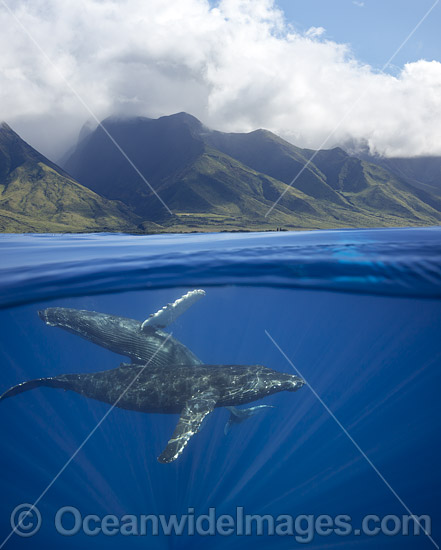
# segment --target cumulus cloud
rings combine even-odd
[[[311,27],[306,31],[305,35],[308,37],[317,38],[321,36],[325,33],[325,29],[322,27]]]
[[[299,146],[320,147],[332,133],[325,146],[364,141],[372,152],[388,155],[441,154],[441,62],[423,60],[405,65],[396,75],[383,74],[354,59],[349,46],[324,39],[324,29],[314,26],[303,34],[292,30],[272,0],[222,0],[214,6],[206,0],[106,0],[7,0],[11,10],[51,61],[47,59],[6,9],[0,5],[0,119],[6,120],[35,146],[54,158],[69,144],[90,115],[66,83],[74,89],[99,119],[112,114],[141,115],[155,117],[180,111],[189,111],[208,125],[227,131],[248,131],[261,127],[275,131]]]

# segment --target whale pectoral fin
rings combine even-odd
[[[206,294],[204,290],[193,290],[184,295],[172,303],[168,304],[155,313],[150,315],[141,325],[141,330],[146,330],[152,328],[164,328],[173,322],[191,306],[202,297]]]
[[[242,409],[238,409],[235,407],[226,407],[230,412],[230,416],[224,428],[224,434],[227,435],[231,429],[234,424],[238,424],[242,422],[248,418],[266,409],[270,408],[274,408],[274,406],[268,405],[261,405]]]
[[[162,463],[169,463],[175,460],[180,455],[190,439],[194,434],[198,432],[202,422],[207,415],[214,409],[219,395],[212,391],[200,394],[189,400],[186,404],[181,414],[180,418],[172,436],[162,454],[158,457],[158,461]]]

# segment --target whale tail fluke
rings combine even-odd
[[[64,382],[60,381],[55,378],[41,378],[24,382],[12,387],[5,392],[0,396],[0,401],[5,399],[36,388],[41,387],[64,387]]]

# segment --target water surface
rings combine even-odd
[[[236,514],[238,506],[250,514],[350,515],[355,527],[365,515],[407,514],[402,502],[414,513],[431,515],[433,540],[440,541],[440,464],[441,312],[441,231],[437,229],[412,229],[230,235],[191,235],[139,237],[107,235],[0,236],[1,269],[0,304],[2,391],[24,380],[70,372],[89,372],[114,368],[125,359],[57,328],[46,327],[37,316],[37,310],[54,305],[99,311],[141,319],[193,288],[204,288],[207,295],[168,329],[207,364],[260,364],[293,374],[293,364],[309,384],[296,393],[280,393],[260,401],[275,407],[235,427],[226,437],[223,431],[229,413],[217,408],[177,461],[165,466],[156,460],[171,435],[177,415],[146,415],[115,408],[38,503],[44,525],[30,540],[13,535],[4,548],[148,547],[153,548],[221,547],[238,548],[293,548],[299,543],[289,536],[182,536],[178,537],[62,536],[55,531],[53,519],[60,506],[76,506],[82,514],[117,515],[206,513],[214,506],[217,514]],[[36,500],[110,408],[69,392],[42,388],[1,402],[2,478],[1,522],[3,539],[10,531],[9,516],[15,505]],[[432,548],[426,536],[314,536],[310,548]],[[385,480],[373,470],[370,460]]]

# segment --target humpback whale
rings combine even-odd
[[[81,374],[65,374],[58,376],[27,381],[11,388],[0,397],[0,401],[29,390],[43,386],[74,391],[87,397],[108,403],[121,408],[148,413],[179,413],[180,417],[174,432],[165,449],[157,460],[162,463],[172,462],[180,455],[190,439],[199,429],[204,418],[217,407],[233,406],[248,403],[272,394],[283,391],[297,391],[304,383],[302,379],[294,375],[282,373],[259,365],[248,366],[240,365],[179,365],[157,366],[133,364],[122,364],[118,368],[100,372]]]
[[[190,291],[172,303],[169,303],[157,312],[151,315],[142,323],[136,320],[92,311],[55,307],[39,311],[38,315],[47,325],[61,328],[112,351],[129,358],[136,363],[148,362],[153,366],[161,366],[173,364],[202,365],[202,361],[183,344],[162,330],[174,321],[192,305],[205,295],[205,291],[199,289]],[[228,433],[232,427],[240,423],[268,407],[263,405],[240,410],[229,406],[230,417],[225,426],[224,433]]]
[[[240,410],[235,407],[281,391],[297,391],[305,382],[297,376],[278,372],[260,365],[206,365],[183,344],[162,330],[205,294],[204,290],[193,290],[151,315],[143,322],[107,314],[66,308],[49,308],[38,312],[41,319],[48,325],[57,326],[131,359],[132,364],[123,364],[113,370],[82,374],[64,374],[57,376],[32,380],[14,386],[0,396],[0,401],[37,387],[49,387],[70,390],[90,398],[105,402],[113,406],[146,413],[160,413],[181,414],[174,432],[165,449],[158,459],[162,463],[172,462],[180,455],[191,437],[198,432],[205,417],[217,407],[225,407],[230,410],[230,418],[225,428],[225,434],[233,426],[269,406],[263,405]]]
[[[136,320],[92,311],[56,307],[43,310],[38,312],[39,317],[48,325],[61,328],[121,355],[130,358],[132,362],[139,363],[150,361],[152,365],[189,364],[199,365],[203,362],[195,356],[186,346],[162,330],[172,322],[205,294],[204,290],[192,290],[174,302],[166,305],[157,312],[151,315],[142,323]]]

